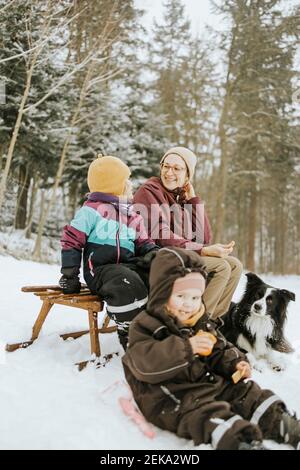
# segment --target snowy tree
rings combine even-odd
[[[153,88],[155,101],[155,109],[158,114],[165,116],[165,128],[166,134],[170,141],[177,144],[181,138],[180,132],[181,110],[181,96],[183,84],[181,80],[181,75],[183,68],[183,63],[186,63],[191,37],[190,22],[187,20],[184,7],[181,0],[167,0],[164,4],[164,13],[162,24],[154,23],[153,37],[150,47],[150,69],[154,76],[152,88]]]
[[[230,0],[219,3],[221,11],[227,13],[232,23],[230,42],[228,46],[228,69],[225,87],[224,105],[220,121],[219,134],[221,149],[221,164],[219,178],[219,189],[216,200],[216,210],[217,236],[221,237],[225,227],[233,222],[232,213],[236,214],[236,224],[239,228],[238,237],[241,257],[249,269],[255,269],[255,255],[260,223],[259,218],[265,204],[273,206],[276,214],[277,229],[267,229],[268,236],[262,235],[265,241],[260,253],[268,252],[267,245],[283,264],[285,255],[283,235],[286,216],[285,196],[295,163],[295,152],[297,144],[293,137],[293,106],[292,102],[294,69],[293,64],[296,49],[297,27],[297,16],[295,12],[285,13],[279,9],[280,2],[275,0],[267,2],[256,0],[235,2]],[[228,208],[227,215],[224,207]]]

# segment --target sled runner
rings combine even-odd
[[[143,434],[148,438],[153,439],[156,435],[154,430],[151,425],[145,418],[139,410],[134,402],[133,397],[119,397],[119,403],[124,414],[130,418],[138,427]]]
[[[40,298],[42,302],[41,308],[37,318],[33,326],[31,339],[28,341],[6,345],[6,351],[11,352],[21,348],[26,348],[32,344],[38,337],[42,327],[52,307],[56,304],[83,309],[87,311],[89,323],[89,329],[81,331],[73,332],[59,335],[65,340],[70,337],[76,339],[86,334],[90,334],[91,353],[95,359],[78,363],[77,364],[80,371],[90,362],[95,362],[98,367],[107,363],[116,353],[110,354],[101,358],[101,351],[99,338],[99,334],[110,333],[116,331],[116,326],[108,326],[110,319],[106,314],[102,326],[98,328],[98,313],[103,310],[103,303],[99,297],[92,294],[83,283],[79,294],[63,294],[62,290],[58,285],[42,286],[28,286],[22,287],[21,291],[32,293]]]

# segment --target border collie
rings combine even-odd
[[[242,350],[247,351],[249,360],[255,365],[256,360],[261,358],[266,359],[273,369],[280,370],[285,367],[277,360],[275,351],[286,353],[293,352],[293,349],[284,336],[284,326],[287,314],[287,306],[290,300],[295,301],[295,294],[287,290],[273,287],[263,282],[258,276],[253,273],[247,273],[247,285],[243,296],[239,303],[232,303],[228,312],[220,319],[224,321],[224,325],[220,329],[226,338]]]

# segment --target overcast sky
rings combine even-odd
[[[192,29],[194,33],[201,33],[205,24],[208,24],[215,27],[220,26],[221,19],[218,15],[211,13],[211,7],[210,0],[183,0],[183,4],[185,5],[187,15],[191,21]],[[143,20],[143,24],[150,29],[154,17],[158,20],[162,19],[163,11],[163,0],[134,0],[137,7],[145,10],[145,14]]]
[[[224,19],[219,15],[213,13],[210,0],[182,0],[182,2],[185,6],[187,15],[191,21],[192,29],[195,34],[199,33],[200,36],[206,23],[216,29],[222,28]],[[153,21],[154,16],[158,21],[162,18],[163,12],[163,6],[164,0],[134,0],[138,8],[145,10],[145,14],[143,20],[143,24],[150,29]],[[293,5],[300,5],[300,0],[281,0],[281,8],[288,9]]]

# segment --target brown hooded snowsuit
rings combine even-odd
[[[263,390],[251,380],[233,384],[231,376],[236,369],[236,364],[245,358],[244,354],[225,339],[217,329],[217,325],[205,313],[193,328],[180,327],[175,320],[166,313],[164,306],[170,296],[174,281],[192,271],[201,271],[199,256],[194,252],[177,248],[163,248],[158,253],[152,264],[150,275],[150,294],[147,309],[136,317],[130,326],[128,350],[122,359],[126,378],[133,392],[135,400],[146,419],[162,429],[169,430],[184,438],[193,439],[195,444],[210,443],[217,449],[238,449],[240,442],[249,442],[266,438],[278,438],[280,417],[284,406],[283,402],[269,390]],[[210,357],[194,355],[188,338],[196,333],[200,329],[211,332],[218,338]]]

